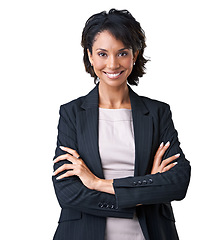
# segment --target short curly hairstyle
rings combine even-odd
[[[107,13],[106,11],[100,12],[102,13],[95,14],[88,19],[83,30],[82,35],[81,45],[84,50],[84,54],[83,59],[86,71],[94,78],[94,82],[97,83],[97,77],[91,64],[89,60],[87,49],[88,49],[92,55],[92,48],[96,35],[101,32],[107,30],[117,39],[123,42],[126,47],[133,50],[133,55],[136,51],[140,51],[139,52],[138,56],[132,71],[127,80],[130,85],[138,85],[139,81],[139,77],[142,77],[145,72],[145,65],[148,60],[143,56],[145,47],[146,47],[145,40],[145,35],[144,31],[141,27],[139,21],[138,23],[128,10],[120,10],[112,9]]]

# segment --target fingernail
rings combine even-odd
[[[166,146],[170,145],[170,144],[169,140],[165,145]]]
[[[160,145],[160,147],[163,147],[164,143],[163,141]]]
[[[65,147],[61,146],[58,147],[63,150],[65,149]]]
[[[175,165],[179,163],[177,162],[172,163]]]
[[[60,178],[61,177],[57,177],[56,180],[59,180]]]
[[[175,155],[175,157],[179,157],[180,155],[180,153],[179,153]]]

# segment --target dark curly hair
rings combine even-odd
[[[105,11],[94,15],[89,18],[86,23],[82,33],[82,39],[81,44],[84,49],[84,54],[83,59],[86,71],[94,78],[94,82],[97,83],[97,77],[91,64],[88,57],[87,48],[92,55],[92,48],[95,38],[97,34],[103,32],[101,31],[107,30],[117,39],[123,42],[123,43],[127,48],[131,48],[133,51],[133,55],[136,51],[140,51],[139,52],[138,56],[132,71],[127,80],[130,85],[138,85],[139,81],[139,77],[142,77],[145,72],[145,65],[148,60],[144,58],[143,54],[146,46],[145,41],[145,35],[144,31],[141,27],[139,21],[138,23],[128,10],[121,10],[111,9],[108,13]]]

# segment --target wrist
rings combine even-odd
[[[92,189],[92,190],[101,191],[99,190],[101,185],[101,180],[103,179],[101,179],[97,177],[96,177],[93,184]]]
[[[113,194],[115,194],[113,186],[113,181],[112,179],[110,180],[103,179],[97,178],[94,185],[94,190],[108,193]]]

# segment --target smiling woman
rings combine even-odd
[[[112,49],[109,40],[115,39],[113,40],[120,43],[121,49],[114,49],[119,56],[124,56],[127,54],[134,57],[134,67],[127,79],[130,85],[138,85],[138,77],[142,77],[145,72],[145,64],[147,61],[143,55],[145,46],[146,48],[145,39],[145,35],[143,30],[140,25],[127,10],[118,11],[112,8],[107,16],[105,11],[94,15],[88,19],[82,33],[82,39],[81,44],[84,49],[84,62],[86,70],[96,81],[98,77],[93,66],[90,61],[89,56],[94,54],[94,50],[98,50],[98,54],[103,57],[108,57],[108,48]],[[102,44],[98,49],[94,45],[98,39]],[[105,35],[104,38],[99,35]],[[107,49],[104,47],[101,46],[107,46]]]
[[[174,127],[169,106],[164,103],[144,97],[138,96],[127,84],[137,85],[139,77],[143,77],[146,60],[143,56],[145,46],[145,35],[140,25],[127,10],[119,11],[112,9],[109,13],[103,12],[92,16],[87,22],[84,28],[82,38],[82,45],[84,49],[84,62],[86,70],[98,83],[94,89],[86,95],[61,106],[56,152],[55,156],[53,181],[56,194],[62,210],[57,230],[53,240],[117,240],[178,240],[172,208],[170,202],[174,200],[181,200],[185,197],[190,177],[190,165],[180,147],[177,132]]]

